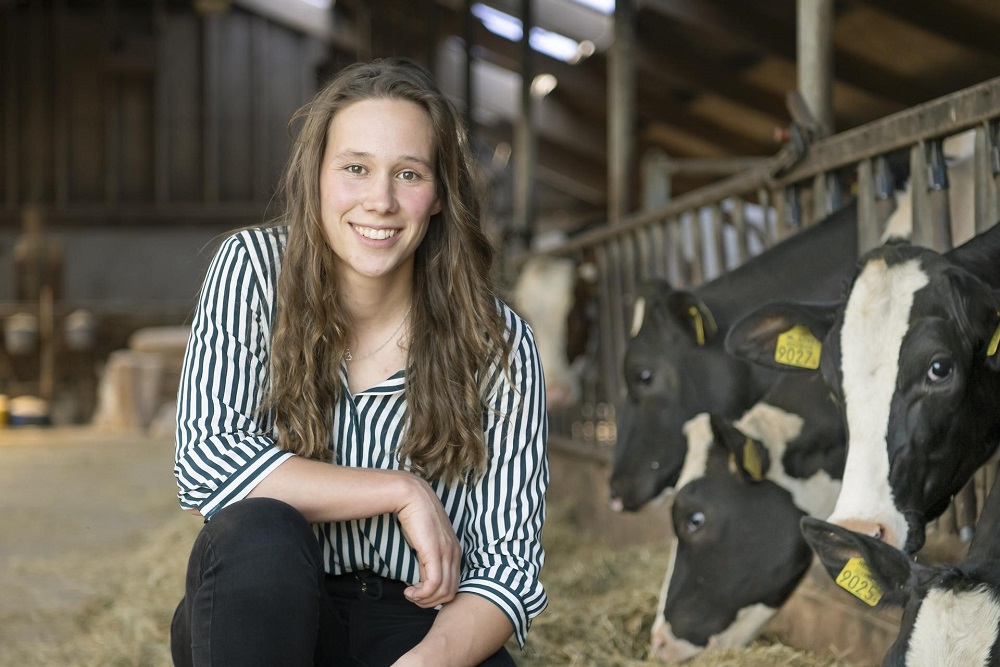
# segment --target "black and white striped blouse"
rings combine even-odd
[[[272,422],[256,415],[269,375],[269,359],[277,277],[286,236],[279,228],[240,231],[223,242],[207,272],[185,356],[179,391],[175,465],[181,507],[197,509],[206,517],[245,496],[265,477],[292,455],[276,448]],[[544,609],[548,601],[537,576],[545,558],[540,539],[545,513],[545,493],[549,476],[546,454],[547,420],[542,370],[530,327],[505,305],[500,304],[513,342],[510,380],[501,372],[483,412],[483,426],[491,458],[484,477],[470,485],[433,483],[465,552],[459,592],[475,593],[489,599],[507,615],[522,646],[531,619]],[[335,409],[332,449],[338,465],[392,469],[401,467],[393,453],[405,427],[406,411],[403,370],[376,386],[353,395],[347,390],[346,367],[341,368],[344,392]],[[419,580],[418,562],[393,514],[365,519],[314,526],[324,551],[326,571],[337,574],[367,567],[384,576],[414,584]]]

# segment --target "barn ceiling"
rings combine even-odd
[[[765,157],[779,149],[777,132],[791,123],[785,96],[797,87],[796,2],[792,0],[733,2],[726,0],[634,0],[636,46],[635,160],[654,147],[675,158]],[[834,130],[839,132],[1000,75],[1000,3],[995,0],[839,0],[834,7]],[[473,5],[462,0],[376,0],[337,0],[333,8],[344,61],[371,55],[409,55],[433,66],[446,90],[464,104],[465,39],[472,43],[475,130],[485,156],[499,155],[498,166],[513,140],[520,91],[521,45],[487,29],[483,19],[493,11],[519,18],[521,0],[487,0]],[[533,0],[533,25],[594,46],[593,54],[572,64],[535,51],[532,73],[554,75],[557,86],[537,104],[537,209],[540,217],[599,218],[608,210],[608,51],[613,41],[613,16],[571,0]],[[498,207],[508,206],[509,176],[498,170]],[[674,193],[703,183],[707,177],[675,177]],[[638,183],[634,185],[633,202],[639,201]]]

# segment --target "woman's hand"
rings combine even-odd
[[[419,562],[420,582],[406,589],[403,594],[411,601],[423,608],[430,608],[449,602],[455,597],[460,579],[461,549],[450,521],[438,497],[426,481],[411,475],[412,485],[406,502],[396,513],[407,541],[416,552]]]

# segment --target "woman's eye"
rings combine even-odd
[[[364,173],[364,169],[361,165],[354,164],[346,166],[346,170],[347,172],[353,175],[359,175]]]
[[[699,511],[695,511],[690,514],[685,521],[685,526],[688,533],[692,533],[698,531],[705,523],[706,519],[705,514]]]
[[[402,180],[407,181],[414,181],[419,179],[419,175],[417,172],[410,170],[405,170],[399,175]]]
[[[933,361],[927,372],[927,378],[930,382],[935,383],[940,382],[950,377],[953,371],[953,365],[952,361],[945,359],[941,359]]]

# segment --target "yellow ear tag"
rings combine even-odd
[[[747,438],[744,445],[743,452],[743,468],[750,476],[755,481],[760,481],[762,478],[762,462],[752,440]]]
[[[999,324],[994,332],[987,350],[987,356],[990,357],[994,356],[997,352],[1000,345],[1000,324]]]
[[[796,325],[778,336],[774,357],[775,361],[781,364],[800,368],[815,369],[819,368],[822,346],[820,341],[804,326]]]
[[[870,606],[875,606],[881,598],[882,592],[872,575],[865,561],[859,557],[855,557],[848,560],[846,564],[836,579],[836,584]]]
[[[692,317],[696,332],[696,341],[699,346],[704,346],[705,342],[704,323],[703,318],[698,308],[694,306],[689,306],[689,313]]]

